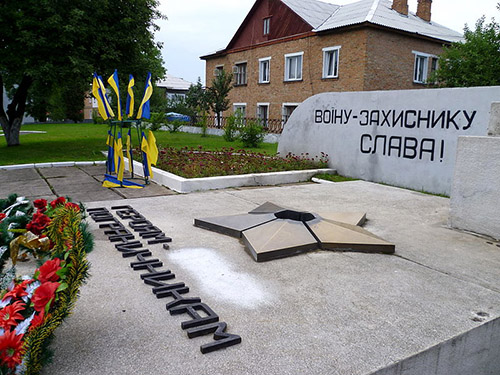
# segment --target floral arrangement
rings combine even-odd
[[[309,157],[309,154],[294,155],[290,153],[283,157],[278,155],[274,156],[248,151],[243,149],[237,150],[233,148],[223,148],[219,150],[211,151],[204,150],[201,145],[197,149],[185,147],[180,149],[171,147],[161,148],[159,152],[157,167],[164,170],[186,178],[192,178],[257,173],[324,168],[328,166],[328,155],[322,152],[320,156]],[[135,155],[140,155],[140,152],[136,152]]]
[[[44,199],[34,200],[33,205],[22,198],[13,195],[5,201],[0,201],[0,229],[9,233],[0,233],[0,246],[4,248],[3,252],[9,254],[12,267],[0,277],[0,374],[37,374],[50,356],[48,345],[56,329],[70,312],[77,298],[79,288],[87,277],[89,264],[86,260],[86,254],[93,248],[92,239],[82,219],[84,210],[79,206],[61,197],[49,203]],[[15,266],[17,261],[26,259],[28,255],[37,258],[39,265],[31,276],[17,277]],[[0,272],[6,263],[7,257],[0,266]],[[7,238],[10,252],[5,250]],[[24,220],[14,220],[22,216]],[[7,208],[1,206],[11,203]],[[6,219],[9,224],[5,226]]]

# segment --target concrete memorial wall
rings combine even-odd
[[[435,193],[450,194],[459,136],[487,136],[491,102],[500,100],[500,86],[490,87],[387,91],[328,93],[319,94],[311,97],[298,106],[286,124],[279,143],[278,151],[283,155],[290,152],[295,154],[308,153],[311,157],[324,152],[329,155],[329,166],[342,175]]]

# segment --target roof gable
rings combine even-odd
[[[315,26],[310,24],[284,3],[289,1],[297,3],[301,3],[302,0],[288,0],[284,1],[278,0],[257,0],[234,36],[226,48],[228,50],[242,48],[272,40],[303,33],[310,32]],[[270,17],[270,33],[267,35],[263,35],[263,20]],[[314,0],[305,0],[305,2],[318,3]]]

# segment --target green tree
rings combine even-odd
[[[233,76],[231,73],[227,73],[224,69],[221,69],[213,80],[211,85],[208,89],[208,102],[211,109],[215,112],[217,118],[217,122],[219,129],[221,126],[221,113],[229,108],[229,100],[227,97],[229,93],[232,88],[232,82]]]
[[[196,85],[191,85],[186,95],[186,103],[189,108],[198,115],[208,110],[209,106],[207,92],[204,88],[201,82],[201,78],[199,76]]]
[[[476,22],[474,30],[469,29],[467,24],[464,29],[464,41],[454,43],[449,47],[444,50],[439,59],[438,68],[435,72],[432,78],[438,85],[446,87],[460,87],[483,86],[500,85],[500,25],[493,19],[487,24],[484,16]],[[500,3],[496,7],[500,10]]]
[[[19,145],[19,133],[28,98],[31,104],[30,109],[40,117],[50,109],[51,103],[58,96],[65,99],[61,104],[67,118],[78,118],[76,107],[83,104],[84,93],[90,89],[91,76],[94,71],[100,72],[105,80],[117,68],[121,74],[121,86],[126,87],[129,73],[133,74],[137,82],[145,79],[147,71],[152,71],[153,81],[164,75],[160,50],[161,44],[154,42],[154,33],[158,28],[154,22],[163,16],[157,11],[158,0],[24,0],[22,1],[0,1],[0,122],[9,146]],[[3,94],[4,86],[11,94],[11,99],[4,111]]]

